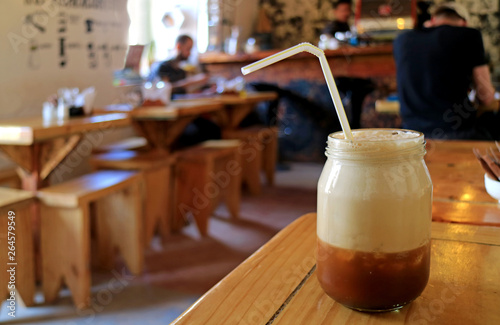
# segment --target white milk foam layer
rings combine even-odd
[[[414,249],[427,243],[430,238],[432,196],[432,184],[422,158],[415,158],[377,163],[372,160],[340,161],[331,157],[327,160],[318,184],[318,216],[317,235],[323,241],[337,247],[369,252],[398,252]],[[368,131],[357,130],[353,132],[355,142],[350,150],[361,151],[374,149],[385,152],[414,147],[423,141],[421,134],[413,131],[396,130]],[[340,140],[343,144],[348,145],[348,140]],[[410,141],[398,141],[405,138]],[[329,146],[333,140],[329,138]]]

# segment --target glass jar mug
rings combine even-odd
[[[430,241],[432,198],[432,183],[424,161],[425,145],[423,134],[415,131],[394,129],[364,129],[353,131],[354,141],[345,140],[342,132],[333,133],[328,137],[327,160],[318,183],[317,232],[317,277],[324,291],[336,301],[350,308],[362,311],[377,312],[399,309],[419,296],[427,284],[430,267]]]

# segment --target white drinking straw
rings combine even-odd
[[[265,58],[241,68],[242,73],[245,75],[292,56],[301,52],[308,52],[315,55],[319,58],[322,70],[332,99],[346,139],[353,140],[350,126],[339,94],[326,57],[323,51],[309,43],[301,43],[297,45]]]

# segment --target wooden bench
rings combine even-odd
[[[97,261],[103,267],[109,269],[114,265],[114,250],[119,249],[127,266],[133,274],[141,274],[143,266],[142,224],[141,220],[143,195],[142,190],[143,177],[140,173],[128,171],[98,171],[69,181],[40,190],[37,195],[41,202],[41,246],[43,290],[46,302],[52,302],[57,298],[59,290],[63,281],[68,285],[77,308],[84,308],[89,306],[91,282],[90,271],[90,204],[94,203],[96,214],[96,223]]]
[[[15,267],[15,288],[23,300],[26,306],[32,306],[34,302],[35,285],[34,248],[33,244],[32,223],[31,217],[34,206],[34,195],[29,192],[20,190],[4,188],[0,188],[0,264],[3,268],[0,272],[0,291],[1,299],[7,298],[11,298],[11,294],[14,290],[9,285],[11,275],[8,271],[11,267]],[[13,242],[16,250],[12,251],[9,248]],[[19,299],[15,297],[16,303]],[[8,263],[17,263],[12,265]],[[13,227],[9,229],[9,225]]]
[[[241,197],[241,176],[243,172],[240,160],[240,147],[241,143],[237,140],[210,140],[191,148],[179,151],[175,169],[175,197],[174,230],[178,230],[184,224],[187,214],[191,213],[194,217],[201,236],[207,235],[208,227],[208,219],[215,209],[220,201],[224,200],[232,217],[238,219]]]
[[[166,156],[160,153],[152,152],[117,151],[92,156],[89,163],[96,169],[139,170],[143,172],[145,180],[145,200],[144,237],[145,239],[144,244],[148,247],[157,229],[163,240],[170,235],[172,219],[172,182],[171,178],[173,165],[175,160],[175,156]]]
[[[134,150],[143,151],[147,150],[148,146],[147,140],[143,137],[132,137],[117,141],[104,145],[94,148],[92,151],[93,154],[97,154],[109,152],[113,151]]]
[[[6,186],[10,188],[14,188],[18,189],[21,188],[21,180],[17,171],[17,167],[12,167],[8,168],[4,168],[0,170],[0,186]]]
[[[260,177],[261,170],[264,171],[268,185],[274,185],[275,172],[278,154],[278,130],[274,127],[266,127],[257,126],[248,128],[233,130],[223,130],[223,137],[226,139],[238,139],[243,142],[242,158],[242,162],[244,173],[242,182],[247,185],[251,194],[256,195],[260,194],[261,190]]]

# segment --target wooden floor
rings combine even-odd
[[[16,319],[18,324],[159,324],[167,324],[174,319],[192,303],[273,236],[281,229],[303,214],[316,211],[316,184],[323,165],[311,164],[292,164],[289,170],[277,172],[276,186],[272,188],[264,186],[262,195],[257,197],[243,196],[241,210],[241,217],[239,221],[232,221],[229,217],[229,212],[222,206],[216,210],[216,216],[211,219],[209,226],[209,237],[201,238],[193,222],[180,233],[171,236],[163,247],[157,238],[146,254],[145,273],[140,276],[132,276],[120,262],[112,272],[93,272],[92,277],[93,284],[92,289],[93,304],[86,310],[76,313],[73,309],[68,292],[63,292],[56,305],[27,308],[19,306]],[[11,320],[6,314],[6,307],[4,302],[0,314],[0,322]]]

